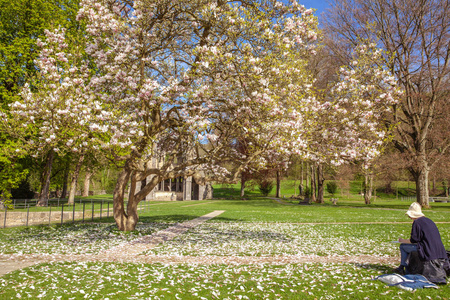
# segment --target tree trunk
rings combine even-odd
[[[370,173],[366,173],[364,176],[364,196],[365,204],[367,205],[371,204],[372,193],[373,189],[373,175]]]
[[[310,198],[310,202],[315,202],[316,200],[316,187],[315,168],[314,164],[311,164],[310,169],[311,169],[310,174],[311,174],[310,178],[311,186],[310,192],[311,196]]]
[[[64,171],[64,179],[62,192],[60,198],[66,198],[67,194],[68,180],[70,168],[70,160],[67,160],[66,167]]]
[[[433,174],[432,187],[432,195],[435,195],[437,191],[436,188],[436,176],[437,175]]]
[[[275,197],[280,198],[281,196],[281,171],[278,169],[277,168],[276,175],[276,193]]]
[[[429,170],[426,159],[421,159],[423,160],[419,160],[418,170],[413,175],[415,179],[416,183],[416,192],[417,202],[423,207],[429,207],[429,185],[428,180]]]
[[[240,194],[240,198],[243,199],[244,199],[245,191],[245,186],[246,180],[244,176],[242,174],[241,177],[241,181]]]
[[[325,181],[323,173],[323,168],[322,164],[319,164],[317,170],[317,187],[318,189],[317,198],[316,202],[319,203],[323,204],[324,202],[324,181]]]
[[[127,212],[125,212],[124,199],[126,188],[132,174],[132,171],[130,167],[132,161],[128,160],[125,164],[124,168],[120,173],[114,190],[113,197],[113,202],[114,218],[118,227],[119,231],[133,231],[138,221],[137,206],[138,202],[134,196],[135,192],[135,188],[136,184],[132,182],[130,188],[130,192],[128,201],[127,206]],[[148,188],[148,183],[144,189]]]
[[[310,170],[309,165],[310,164],[306,163],[305,171],[306,175],[305,173],[306,184],[305,187],[310,187],[311,183],[310,183],[309,168]]]
[[[89,196],[90,180],[93,174],[92,173],[89,169],[87,169],[85,174],[83,190],[82,196],[84,197],[88,197]]]
[[[50,150],[47,157],[47,160],[42,179],[42,188],[36,206],[48,206],[49,191],[51,174],[54,157],[54,150]]]
[[[76,191],[78,178],[85,155],[83,154],[81,154],[79,158],[78,162],[75,168],[74,172],[72,176],[71,185],[68,201],[68,204],[74,204],[74,202]]]
[[[137,173],[133,171],[130,166],[132,165],[132,160],[128,160],[120,173],[114,190],[113,197],[114,218],[119,230],[124,231],[134,231],[139,219],[137,211],[139,202],[144,199],[147,194],[153,190],[162,179],[161,177],[155,176],[146,184],[144,188],[139,191],[136,191],[136,185],[138,178]],[[130,180],[129,194],[126,211],[125,209],[124,201],[127,185]]]
[[[304,188],[304,179],[303,168],[304,170],[303,166],[303,162],[302,160],[301,167],[301,177],[299,187],[299,196],[302,196],[304,191],[303,186]]]

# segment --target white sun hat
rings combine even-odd
[[[416,218],[423,217],[424,215],[421,210],[421,206],[419,203],[415,202],[411,204],[408,210],[405,214],[412,218]]]

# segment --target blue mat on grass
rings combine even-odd
[[[405,290],[412,291],[423,288],[438,288],[437,285],[427,280],[427,278],[421,275],[417,275],[411,274],[407,275],[391,274],[385,274],[376,277],[373,279],[379,280],[391,286],[396,286]]]

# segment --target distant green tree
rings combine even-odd
[[[13,101],[17,96],[19,90],[25,83],[27,78],[35,74],[37,70],[34,63],[39,51],[36,46],[36,39],[44,37],[44,30],[54,28],[61,26],[67,28],[68,34],[75,35],[79,25],[76,23],[76,17],[79,6],[79,0],[0,0],[0,97],[2,109],[7,109],[7,105]]]
[[[4,120],[2,115],[8,113],[10,104],[18,99],[20,90],[28,79],[34,76],[37,72],[37,68],[34,62],[39,52],[35,42],[44,36],[44,30],[62,26],[67,28],[68,35],[77,36],[80,26],[76,21],[76,17],[79,7],[79,0],[0,0],[0,199],[9,198],[11,189],[17,188],[21,181],[25,180],[29,166],[24,162],[31,162],[23,159],[28,155],[24,150],[22,141],[4,130],[1,125]]]
[[[264,196],[266,196],[272,191],[273,187],[273,182],[269,180],[263,180],[258,183],[259,187],[259,189]]]
[[[327,182],[326,186],[327,192],[334,196],[334,195],[337,191],[337,184],[333,181],[329,181],[331,182]]]

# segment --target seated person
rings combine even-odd
[[[410,238],[408,239],[399,238],[400,245],[401,259],[400,266],[393,271],[402,275],[409,273],[408,272],[407,259],[409,254],[414,251],[417,251],[419,257],[422,262],[437,262],[439,267],[442,261],[442,264],[448,259],[446,251],[441,239],[439,231],[435,223],[422,213],[420,204],[416,202],[413,202],[406,213],[410,219],[414,221],[412,225],[411,234]],[[423,275],[427,277],[425,273]]]

